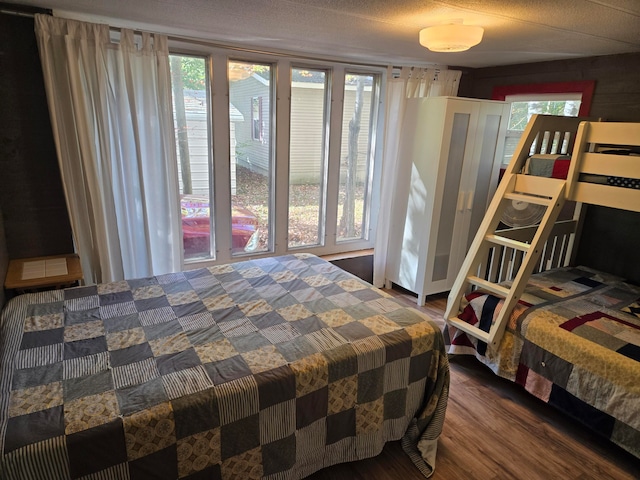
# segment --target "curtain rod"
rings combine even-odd
[[[18,4],[0,2],[0,13],[4,14],[27,17],[34,17],[34,15],[38,13],[52,15],[53,11],[50,9],[43,8]]]

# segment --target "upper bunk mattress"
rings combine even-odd
[[[378,455],[386,441],[402,439],[404,447],[425,475],[432,471],[437,438],[441,430],[447,401],[449,373],[442,335],[437,325],[415,309],[406,308],[381,291],[315,256],[303,254],[249,261],[141,279],[25,295],[10,300],[1,318],[0,469],[4,478],[99,478],[120,479],[151,478],[302,478],[327,465]]]

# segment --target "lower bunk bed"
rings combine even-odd
[[[445,338],[449,354],[474,355],[496,374],[523,386],[529,393],[561,410],[640,459],[640,287],[625,282],[620,278],[584,267],[565,267],[532,275],[522,296],[511,314],[499,347],[495,349],[451,326],[445,327]],[[477,289],[464,297],[458,318],[487,331],[503,304],[503,299]]]
[[[441,331],[427,316],[394,300],[389,295],[313,255],[301,254],[247,261],[142,279],[22,295],[8,302],[0,319],[0,471],[5,479],[178,479],[299,479],[330,465],[378,455],[387,441],[402,439],[403,448],[426,477],[433,472],[437,442],[443,424],[449,389],[448,363]]]

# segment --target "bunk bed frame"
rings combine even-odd
[[[571,264],[581,220],[582,203],[599,205],[640,212],[640,190],[608,184],[592,183],[594,178],[622,178],[640,181],[640,159],[636,156],[601,153],[640,145],[640,123],[614,123],[582,121],[578,118],[536,115],[529,122],[472,244],[449,295],[445,318],[448,324],[497,349],[511,314],[526,286],[531,274]],[[487,332],[458,318],[462,298],[475,288],[481,288],[504,300],[503,306]],[[546,206],[546,212],[538,225],[532,227],[498,230],[505,207],[508,201],[524,201]],[[561,154],[572,155],[567,180],[532,176],[523,173],[526,161],[533,154]],[[556,222],[566,201],[576,202],[573,219]]]

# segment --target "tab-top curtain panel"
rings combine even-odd
[[[122,29],[118,43],[111,42],[109,26],[69,20],[36,14],[35,25],[56,148],[75,241],[87,283],[102,282],[156,275],[180,270],[182,263],[179,201],[167,37],[159,35],[144,34],[134,38],[133,31]]]

